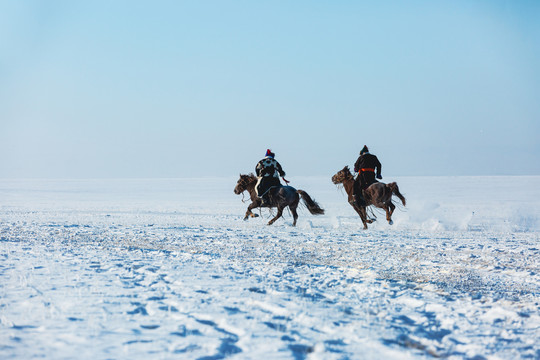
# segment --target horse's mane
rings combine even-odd
[[[257,180],[256,176],[252,173],[248,173],[250,174],[243,174],[240,176],[245,177],[246,177],[250,179],[251,180]]]
[[[350,179],[354,179],[354,175],[351,172],[348,166],[345,166],[344,168],[337,173],[336,174],[336,175],[340,173],[341,172],[343,172],[346,180]]]
[[[348,166],[344,169],[346,169],[346,172],[348,177],[353,177],[354,179],[354,176],[350,170]]]

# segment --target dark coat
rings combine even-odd
[[[256,187],[256,191],[259,196],[266,192],[270,187],[275,186],[281,186],[279,176],[284,177],[285,173],[282,168],[280,164],[274,159],[270,157],[266,157],[258,162],[255,169],[256,174],[259,179]]]
[[[356,162],[354,167],[354,171],[359,173],[359,176],[357,178],[357,182],[360,182],[360,186],[362,190],[366,188],[377,181],[375,178],[376,174],[380,179],[381,175],[382,166],[381,164],[376,156],[369,153],[365,153],[358,158]]]
[[[257,177],[274,177],[279,178],[279,176],[285,177],[285,173],[282,169],[281,165],[274,159],[270,157],[266,157],[258,162],[255,169]]]

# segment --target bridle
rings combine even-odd
[[[354,180],[354,176],[349,172],[349,174],[346,174],[344,170],[340,170],[334,177],[337,177],[338,183],[335,185],[343,185],[343,183],[347,180]]]
[[[248,186],[252,180],[252,179],[250,176],[246,175],[243,176],[242,175],[239,181],[238,180],[237,186],[240,186],[241,190],[242,198],[242,202],[244,203],[250,200],[244,200],[244,192],[248,190]]]
[[[241,186],[242,192],[246,191],[250,181],[250,178],[247,176],[242,176],[240,180],[238,182],[237,186]]]

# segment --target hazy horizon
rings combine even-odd
[[[289,176],[330,176],[346,165],[352,166],[365,143],[383,164],[382,176],[447,176],[540,175],[540,2],[529,1],[430,2],[426,1],[370,3],[340,2],[163,2],[155,3],[135,2],[5,1],[0,4],[0,179],[175,178],[230,176],[250,172],[270,147]]]

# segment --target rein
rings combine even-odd
[[[248,189],[248,187],[251,182],[251,178],[243,178],[239,184],[240,185],[241,185],[243,189],[242,192],[242,202],[245,203],[249,201],[251,201],[251,194]],[[246,190],[249,194],[250,198],[247,200],[245,200],[245,194]]]

